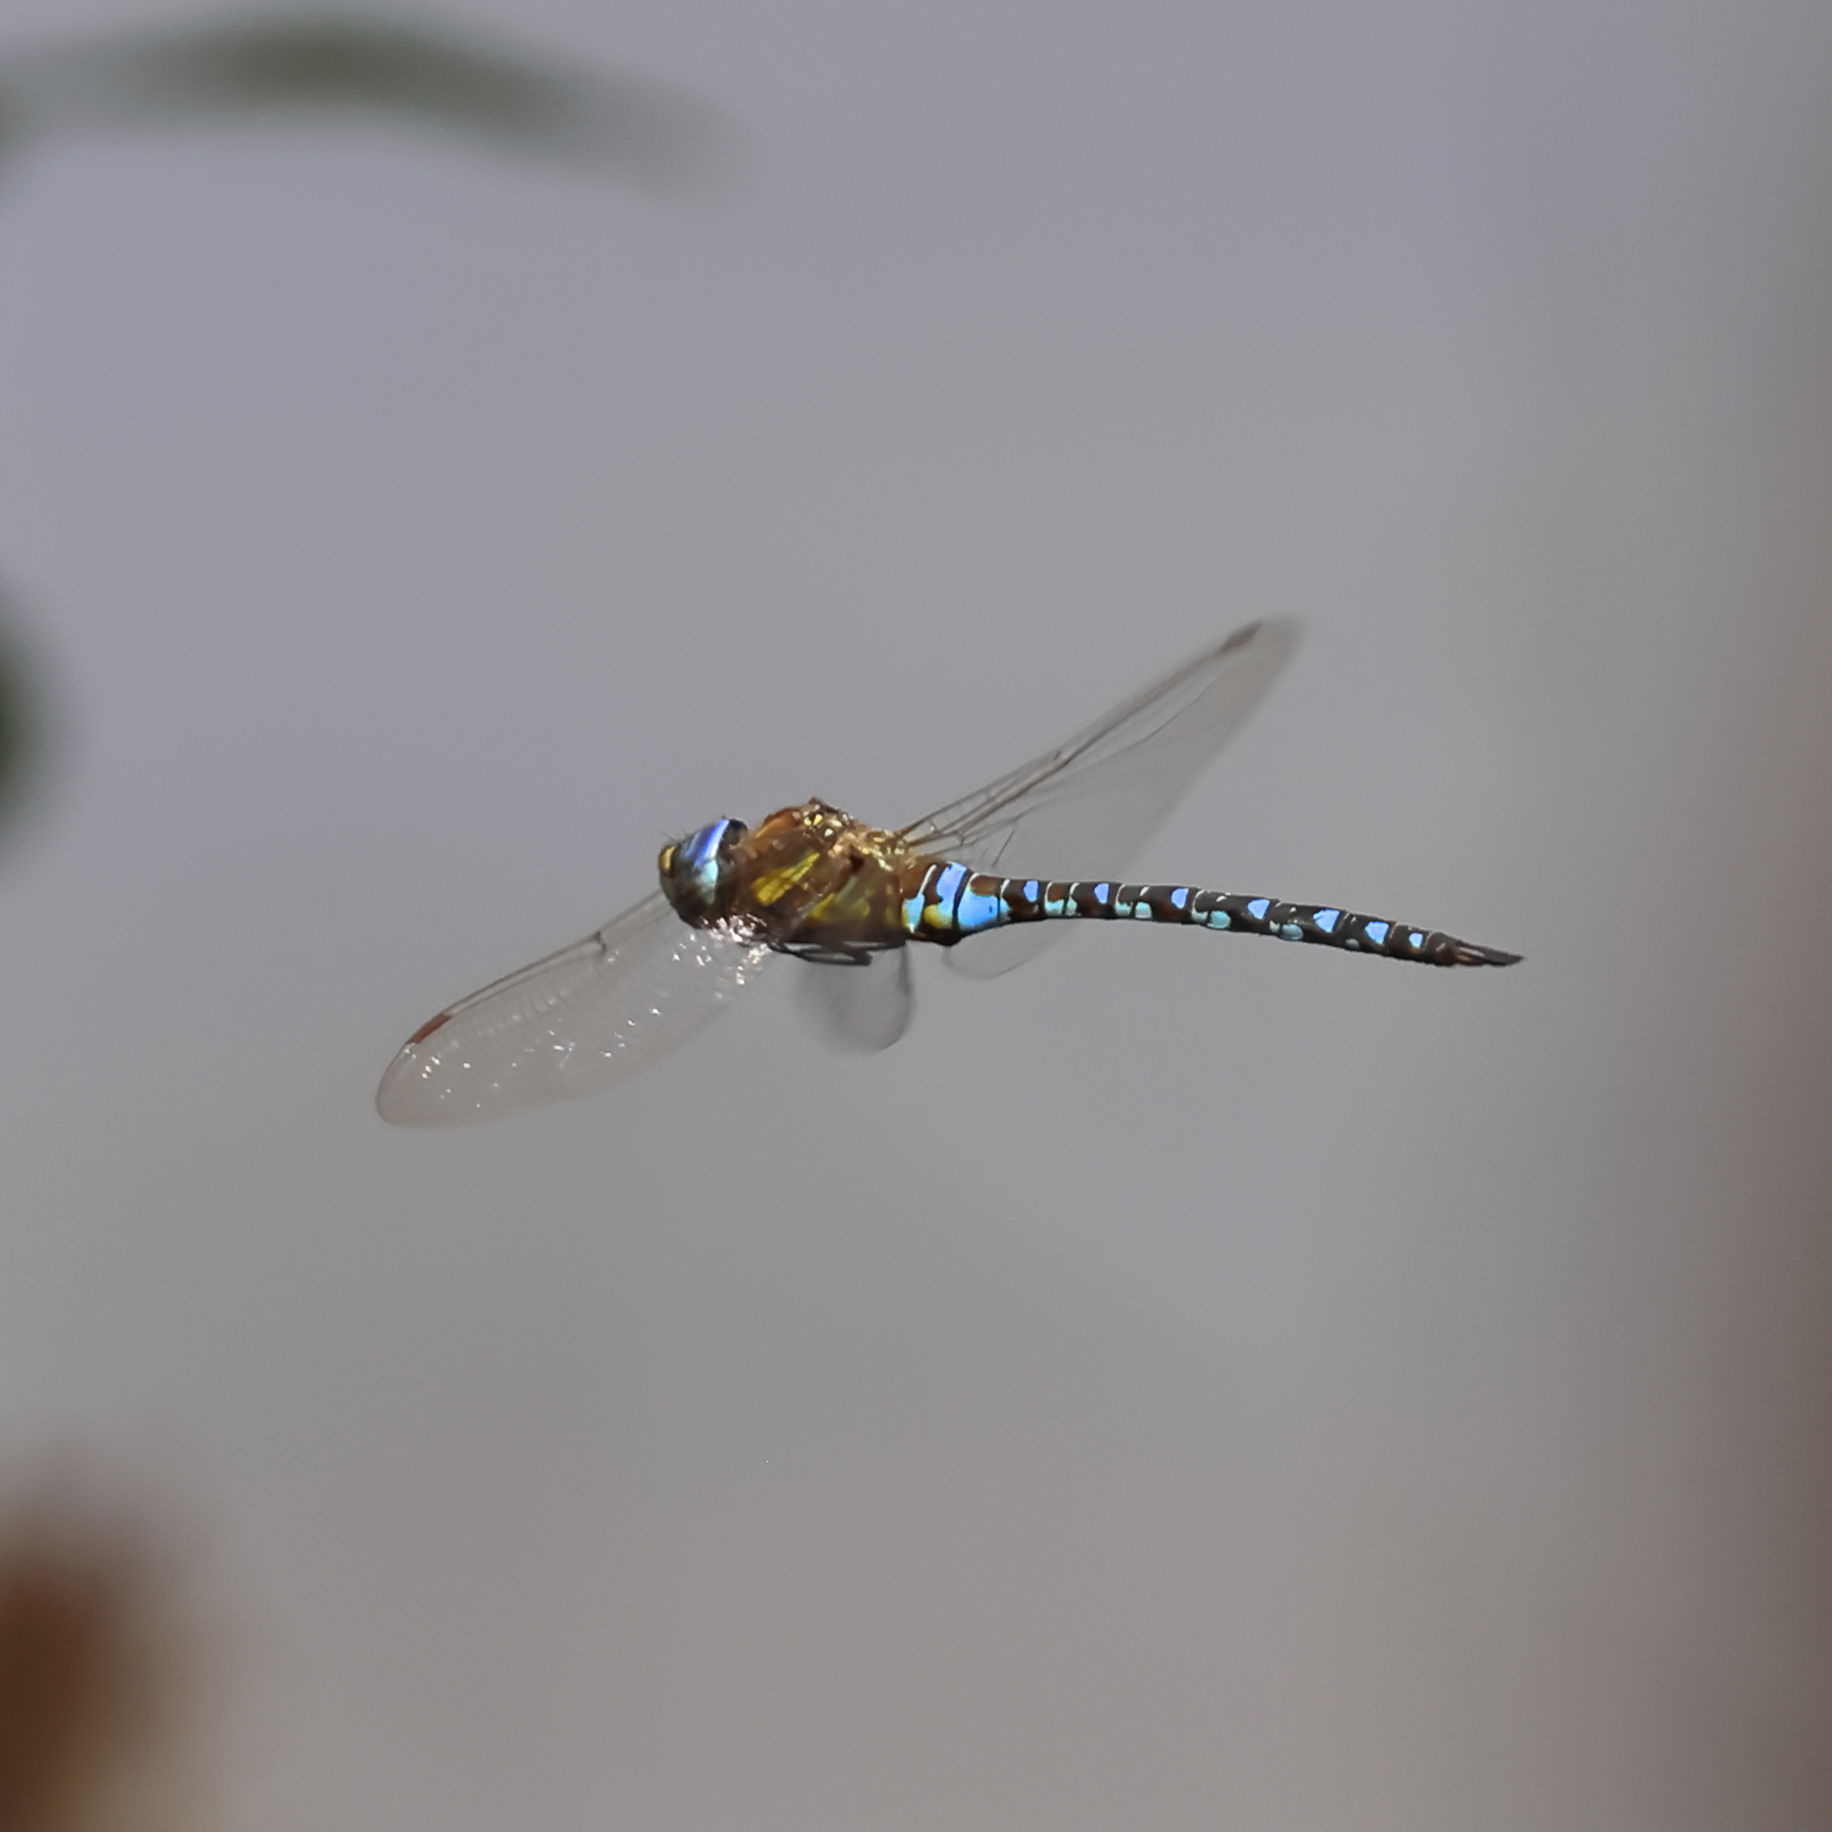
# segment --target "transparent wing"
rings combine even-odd
[[[874,955],[863,966],[814,962],[803,965],[797,993],[803,1006],[828,1040],[856,1050],[879,1051],[896,1042],[908,1027],[913,1009],[912,979],[908,948],[896,948]]]
[[[690,928],[658,891],[581,941],[472,994],[422,1027],[397,1055],[381,1082],[376,1104],[383,1119],[401,1125],[452,1126],[499,1118],[559,1099],[593,1092],[677,1046],[749,983],[769,955],[769,948],[740,931]]]
[[[960,861],[980,870],[1054,878],[1118,876],[1251,712],[1291,653],[1297,636],[1293,623],[1269,620],[1245,626],[1124,702],[1062,745],[905,830],[905,836],[922,851]],[[1066,925],[1044,923],[996,931],[948,950],[949,965],[971,976],[986,977],[1007,971],[1066,933]]]

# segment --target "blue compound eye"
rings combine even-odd
[[[696,926],[709,926],[729,912],[736,880],[736,850],[748,830],[740,821],[725,819],[711,823],[659,854],[658,866],[665,895],[682,919]]]

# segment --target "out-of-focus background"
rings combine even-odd
[[[27,1550],[4,1595],[53,1598],[27,1662],[75,1637],[107,1669],[111,1534],[167,1548],[133,1579],[182,1621],[162,1669],[186,1832],[1185,1829],[1789,1832],[1828,1821],[1832,1157],[1826,1148],[1832,652],[1832,18],[1788,3],[1357,7],[497,3],[370,17],[15,0],[0,38],[0,818],[0,1471]],[[1300,614],[1308,643],[1266,707],[1140,862],[1150,872],[1417,918],[1528,956],[1507,975],[1436,975],[1306,950],[1101,929],[990,986],[929,972],[909,1039],[869,1063],[823,1053],[770,984],[676,1058],[601,1099],[462,1135],[390,1132],[369,1104],[392,1049],[429,1012],[646,891],[664,834],[816,793],[894,823],[1005,769],[1237,621]],[[82,1495],[75,1549],[46,1540],[44,1486]]]

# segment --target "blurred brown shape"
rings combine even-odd
[[[707,175],[723,133],[712,109],[664,85],[629,75],[584,75],[451,30],[353,14],[307,11],[125,33],[8,60],[0,90],[0,152],[23,128],[88,130],[348,111],[433,125],[495,140],[506,148],[612,164],[626,177],[669,185]]]
[[[157,1605],[162,1586],[154,1562],[141,1542],[54,1503],[39,1503],[0,1522],[0,1828],[7,1832],[99,1832],[164,1825],[170,1794],[162,1772],[165,1734],[171,1729],[172,1649]]]

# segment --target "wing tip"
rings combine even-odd
[[[1298,619],[1283,615],[1270,615],[1252,621],[1231,632],[1217,648],[1216,654],[1227,654],[1251,645],[1260,647],[1281,664],[1288,658],[1299,642],[1303,627]]]
[[[374,1100],[375,1109],[379,1117],[388,1124],[409,1127],[426,1124],[425,1120],[410,1101],[403,1099],[400,1071],[407,1056],[404,1049],[385,1073],[377,1089]]]
[[[389,1065],[378,1086],[373,1104],[379,1117],[388,1124],[413,1129],[433,1128],[461,1123],[474,1115],[450,1111],[434,1092],[430,1098],[426,1083],[428,1064],[418,1053],[416,1046],[449,1018],[449,1013],[426,1026],[404,1045]]]

